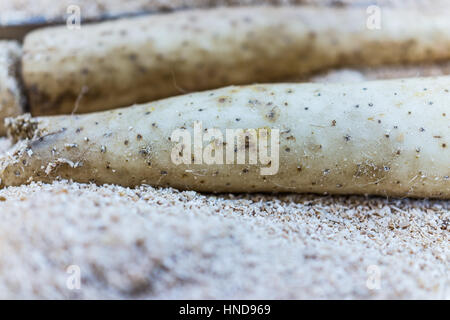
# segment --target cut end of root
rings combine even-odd
[[[38,128],[38,121],[36,118],[32,118],[30,114],[25,114],[19,116],[15,118],[9,118],[5,119],[5,124],[8,136],[14,144],[21,140],[32,139],[37,136]]]
[[[6,154],[0,156],[0,188],[11,185],[20,185],[20,177],[21,165],[20,161],[27,155],[30,156],[31,149],[30,148],[30,140],[23,140],[14,145]]]

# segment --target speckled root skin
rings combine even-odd
[[[23,103],[24,105],[23,97],[20,85],[18,81],[18,67],[21,55],[21,47],[17,42],[11,41],[0,41],[0,136],[6,135],[6,130],[4,124],[4,118],[16,116],[23,112]]]
[[[447,14],[424,14],[418,11],[383,8],[382,30],[370,30],[366,27],[367,15],[365,8],[342,9],[336,8],[299,7],[257,7],[202,9],[142,17],[82,26],[81,30],[69,30],[65,26],[42,29],[29,34],[24,41],[23,78],[28,90],[31,112],[34,116],[43,115],[93,112],[145,102],[189,92],[218,88],[227,85],[276,82],[333,67],[346,66],[375,66],[387,64],[432,61],[450,58],[450,21]]]
[[[448,102],[450,98],[450,77],[441,77],[365,82],[358,84],[281,84],[226,87],[222,89],[186,95],[107,112],[82,115],[33,118],[21,117],[9,122],[10,135],[19,142],[9,156],[0,161],[0,176],[4,186],[18,185],[32,181],[50,181],[61,178],[82,182],[106,183],[127,186],[146,184],[209,192],[302,192],[341,194],[371,194],[384,196],[450,198],[450,134]],[[216,128],[224,133],[226,129],[252,129],[269,128],[271,133],[280,130],[279,149],[279,172],[274,175],[261,175],[260,168],[267,166],[243,164],[183,164],[176,166],[171,159],[171,152],[179,142],[170,139],[175,129],[185,128],[192,133],[195,121],[201,121],[204,129]],[[250,142],[245,148],[251,150],[256,147]]]

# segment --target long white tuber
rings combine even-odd
[[[273,84],[229,87],[171,98],[141,105],[94,114],[34,118],[24,117],[9,121],[10,135],[19,142],[10,155],[0,160],[0,176],[3,186],[19,185],[33,181],[50,181],[61,178],[82,182],[107,183],[131,186],[146,184],[210,192],[305,192],[339,194],[370,194],[388,196],[450,198],[450,77],[432,77],[342,84]],[[227,133],[242,129],[237,143]]]

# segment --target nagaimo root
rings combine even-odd
[[[287,84],[239,86],[181,96],[141,105],[106,112],[72,116],[43,117],[34,119],[20,118],[10,123],[12,137],[31,137],[21,141],[14,152],[0,162],[0,176],[4,186],[18,185],[32,181],[50,181],[61,178],[82,182],[107,183],[131,186],[146,184],[210,192],[304,192],[342,194],[369,194],[391,196],[450,198],[450,127],[448,102],[450,98],[450,77],[365,82],[358,84]],[[238,144],[228,138],[227,129],[244,129],[240,138],[253,131],[267,133],[267,139],[242,141]],[[232,156],[249,153],[244,161],[237,164],[235,159],[228,165],[228,147]],[[250,152],[259,151],[257,164],[250,162]],[[196,146],[193,138],[197,135],[203,136],[203,142]],[[269,140],[267,151],[260,143]],[[179,165],[176,155],[187,161]],[[180,138],[179,132],[189,133],[188,137]],[[271,156],[269,161],[262,160],[264,154]],[[219,156],[208,162],[212,155]]]
[[[250,8],[245,7],[185,11],[167,14],[147,16],[83,26],[81,30],[70,30],[65,27],[46,28],[30,33],[24,41],[23,75],[28,91],[32,115],[67,114],[74,112],[83,113],[103,110],[150,101],[187,92],[211,89],[233,84],[243,84],[281,81],[333,67],[348,66],[375,66],[388,64],[443,60],[450,58],[450,44],[448,11],[424,14],[420,11],[402,9],[382,8],[382,30],[370,30],[366,25],[368,17],[365,7],[344,9],[320,7],[266,7]]]
[[[18,68],[21,56],[21,48],[17,42],[9,41],[0,41],[0,136],[4,135],[6,132],[4,124],[4,118],[16,116],[23,112],[24,101],[19,83]]]

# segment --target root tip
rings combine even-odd
[[[8,137],[12,140],[13,143],[16,143],[21,140],[30,139],[34,138],[36,136],[38,127],[38,121],[36,118],[32,118],[30,114],[26,114],[13,118],[5,118],[5,125],[7,132]]]

